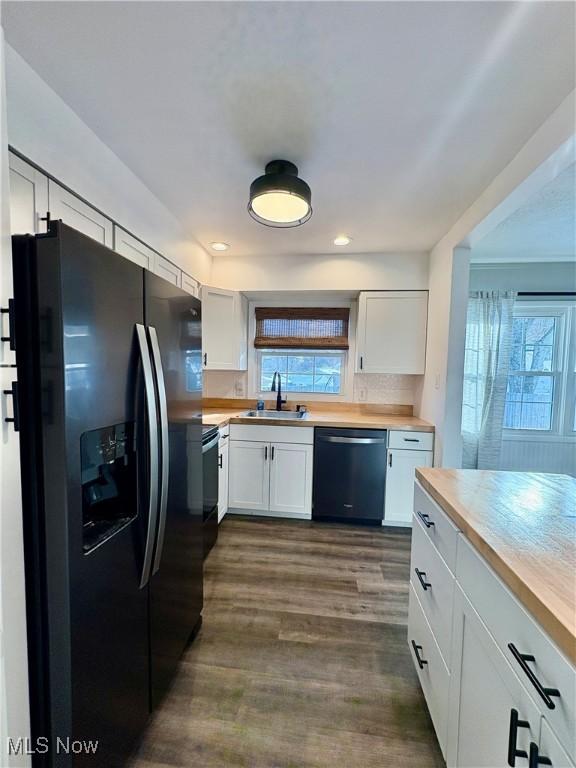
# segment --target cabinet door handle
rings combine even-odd
[[[268,446],[265,446],[264,454],[265,462],[268,458]]]
[[[218,463],[219,468],[222,469],[223,467],[223,455],[221,454],[219,454]]]
[[[274,460],[275,452],[275,448],[273,445],[271,448],[271,460]]]
[[[517,749],[517,734],[518,728],[529,728],[530,726],[528,721],[519,720],[519,712],[515,709],[511,709],[510,714],[509,739],[508,746],[508,765],[512,768],[514,768],[516,764],[516,757],[528,758],[526,751]]]
[[[429,519],[429,515],[420,511],[417,511],[417,515],[422,521],[427,528],[429,528],[435,525],[434,521],[433,521]]]
[[[363,356],[360,356],[360,368],[362,371],[363,367]]]
[[[428,661],[424,659],[420,656],[419,651],[423,650],[422,646],[416,644],[414,640],[412,640],[411,643],[418,665],[421,670],[425,668],[423,667],[428,664]]]
[[[527,663],[528,662],[534,663],[536,661],[534,656],[530,654],[521,654],[513,643],[509,643],[508,647],[517,662],[535,689],[546,705],[548,709],[553,710],[556,706],[551,697],[560,697],[560,690],[553,688],[548,688],[544,687]]]
[[[8,397],[11,396],[13,401],[13,417],[6,416],[3,420],[7,423],[13,423],[15,433],[20,431],[20,416],[19,395],[18,382],[13,380],[12,385],[12,389],[3,390],[3,394]]]
[[[422,571],[421,571],[417,568],[415,568],[415,572],[425,592],[426,591],[433,586],[428,582],[426,580],[426,572]]]
[[[207,364],[207,353],[205,352],[203,356],[203,360],[205,367]]]
[[[392,467],[393,461],[393,455],[390,451],[389,453],[388,464],[389,467]]]
[[[538,768],[539,765],[545,765],[552,766],[552,761],[548,757],[540,755],[538,746],[532,741],[529,748],[530,749],[529,756],[529,768]]]
[[[8,314],[8,336],[2,336],[0,340],[3,342],[8,342],[11,351],[15,351],[16,347],[15,332],[15,310],[14,299],[8,299],[8,308],[2,307],[0,310],[1,315]]]

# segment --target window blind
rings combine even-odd
[[[259,307],[255,309],[256,321],[256,330],[254,344],[256,348],[301,349],[335,349],[345,350],[349,348],[348,338],[349,308],[271,308]]]

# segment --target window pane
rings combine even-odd
[[[314,382],[314,391],[317,392],[340,393],[340,374],[323,374],[321,375],[316,375]]]
[[[314,369],[314,356],[310,355],[311,356],[288,356],[288,372],[299,373],[313,373]]]
[[[287,366],[287,356],[285,355],[280,356],[278,355],[263,353],[262,356],[262,372],[273,374],[275,371],[286,372]]]
[[[284,389],[289,392],[313,392],[313,374],[288,374],[287,378],[287,382]],[[283,380],[283,387],[284,385],[284,378]]]
[[[337,356],[317,356],[315,361],[316,365],[316,374],[340,374],[342,358]]]
[[[541,344],[552,345],[554,341],[555,321],[555,317],[528,317],[523,319],[525,320],[525,344]]]
[[[521,429],[550,430],[552,426],[552,409],[554,390],[554,380],[552,376],[525,376],[511,375],[508,379],[504,420],[504,427],[512,429]]]

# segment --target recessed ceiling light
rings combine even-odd
[[[249,214],[259,223],[272,227],[295,227],[303,224],[312,216],[311,197],[311,190],[307,183],[298,176],[298,167],[292,163],[284,160],[274,160],[266,165],[264,174],[253,181],[250,187],[250,194],[248,208]]]
[[[212,242],[211,244],[211,248],[216,251],[225,251],[229,249],[230,248],[229,244],[228,244],[224,242]]]
[[[351,241],[351,238],[345,235],[339,235],[333,240],[334,245],[339,246],[344,246],[348,245]]]

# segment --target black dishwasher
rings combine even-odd
[[[321,428],[316,428],[314,447],[313,502],[312,519],[319,521],[334,521],[361,524],[381,524],[383,519],[385,486],[387,443],[387,434],[386,430]]]

